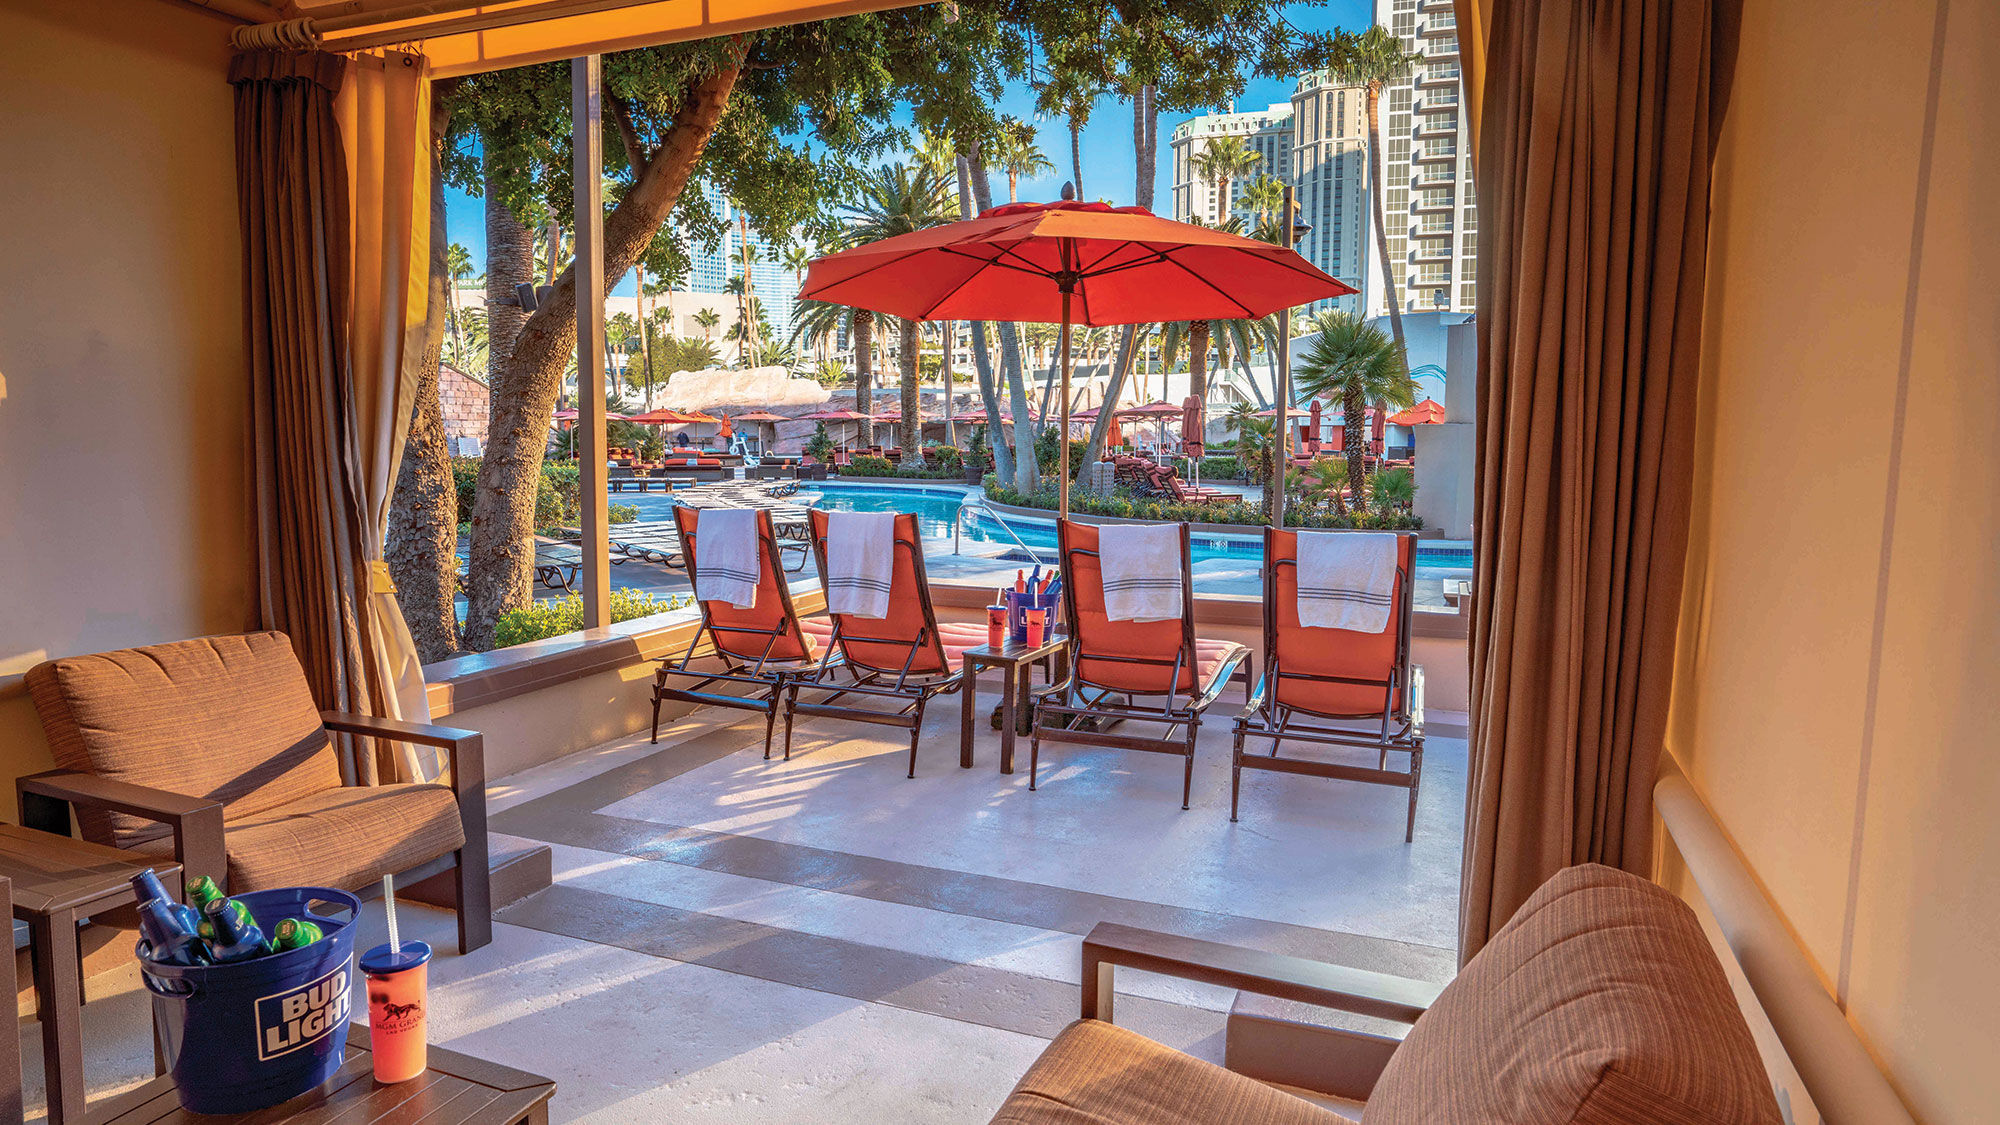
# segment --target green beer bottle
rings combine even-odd
[[[213,878],[202,874],[186,886],[186,895],[189,905],[199,912],[203,911],[210,900],[224,897],[222,890]]]
[[[305,946],[321,940],[324,932],[314,923],[294,918],[286,918],[277,923],[268,944],[271,952],[280,952]]]

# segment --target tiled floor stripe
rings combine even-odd
[[[505,923],[788,985],[1049,1039],[1076,1016],[1079,999],[1076,985],[1000,969],[696,912],[559,884],[501,911],[495,918]],[[1148,998],[1127,996],[1119,999],[1120,1020],[1164,1040],[1191,1044],[1221,1032],[1225,1014]]]

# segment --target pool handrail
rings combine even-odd
[[[981,496],[969,495],[961,504],[954,518],[954,554],[960,554],[960,537],[963,521],[967,513],[975,508],[986,513],[1029,557],[1035,564],[1040,565],[1052,561],[1043,559],[1041,553],[1027,545],[999,514],[993,511]]]

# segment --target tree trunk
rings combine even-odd
[[[1142,84],[1134,94],[1134,141],[1136,161],[1134,205],[1151,209],[1157,169],[1157,112],[1153,104],[1153,86]],[[1120,345],[1118,362],[1109,376],[1100,412],[1092,427],[1084,457],[1085,462],[1101,461],[1107,431],[1127,378],[1135,365],[1139,344],[1135,326],[1128,325],[1124,329]]]
[[[455,587],[457,530],[456,489],[444,431],[438,380],[444,334],[443,323],[452,308],[445,295],[457,285],[450,271],[445,192],[432,192],[429,303],[412,420],[391,503],[384,551],[402,612],[424,664],[438,661],[458,651]],[[441,91],[433,100],[433,183],[443,183],[441,148],[451,101]]]
[[[1006,381],[1010,412],[1014,420],[1013,435],[1013,487],[1024,493],[1032,493],[1037,486],[1038,469],[1034,448],[1035,430],[1027,396],[1017,326],[1011,322],[1000,322],[998,326],[1001,371]],[[982,158],[976,152],[972,158],[972,187],[978,210],[982,212],[991,206],[989,180]]]
[[[1080,155],[1080,125],[1076,117],[1069,117],[1069,127],[1075,192],[1078,201],[1085,200]]]
[[[1350,495],[1354,504],[1358,507],[1364,502],[1365,450],[1365,405],[1359,392],[1349,392],[1343,396],[1344,449]]]
[[[1198,320],[1191,323],[1188,334],[1190,350],[1190,381],[1192,392],[1196,397],[1202,412],[1199,416],[1205,420],[1205,408],[1209,392],[1208,369],[1207,365],[1211,331],[1210,321]],[[1197,433],[1192,440],[1203,441],[1203,435]],[[1190,439],[1185,432],[1182,436],[1183,443]]]
[[[1013,457],[1002,433],[997,386],[988,342],[986,321],[974,320],[971,325],[976,382],[986,416],[996,480],[1006,482],[1013,479]],[[957,155],[961,214],[977,214],[977,197],[972,186],[972,177],[978,145],[965,146]]]
[[[485,161],[484,208],[487,259],[486,294],[488,329],[488,386],[494,385],[528,314],[518,303],[517,286],[534,282],[533,234],[503,202],[497,169],[489,156]]]
[[[919,389],[921,351],[919,322],[912,319],[901,319],[901,432],[900,441],[905,462],[919,465],[923,464]]]
[[[941,370],[944,400],[945,443],[955,448],[957,444],[955,423],[953,419],[956,412],[954,397],[952,360],[955,342],[955,322],[946,321],[941,324],[942,332]]]
[[[635,291],[638,313],[640,345],[642,357],[644,396],[642,411],[652,410],[653,376],[650,349],[650,339],[651,329],[646,306],[645,267],[642,263],[635,266]]]
[[[1366,107],[1369,134],[1370,178],[1369,195],[1372,207],[1378,254],[1381,260],[1387,312],[1398,351],[1407,356],[1398,295],[1394,278],[1394,266],[1389,257],[1384,204],[1383,178],[1384,174],[1379,123],[1379,85],[1371,83],[1367,88]]]
[[[874,313],[856,309],[853,315],[852,337],[856,351],[855,384],[856,412],[865,416],[872,413],[872,381]],[[865,447],[874,445],[873,422],[865,417],[857,422],[857,437],[860,444]]]
[[[551,294],[526,321],[504,361],[496,361],[487,447],[474,506],[465,644],[478,652],[492,648],[496,622],[505,611],[527,605],[531,595],[534,508],[551,413],[561,388],[563,373],[576,344],[576,280],[573,265],[558,278]],[[631,270],[672,209],[696,167],[708,138],[723,115],[740,66],[744,44],[739,38],[731,65],[693,84],[662,141],[604,223],[604,277],[617,278]],[[502,355],[496,339],[494,355]]]

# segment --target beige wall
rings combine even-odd
[[[1937,2],[1771,0],[1749,5],[1716,178],[1696,508],[1670,750],[1681,760],[1919,1118],[1932,1122],[1990,1120],[2000,1102],[2000,1072],[1989,1060],[2000,1033],[2000,377],[2000,214],[1990,200],[2000,173],[1999,7],[1951,2],[1936,95],[1929,93]],[[1935,148],[1925,171],[1926,114],[1935,111]]]
[[[245,502],[246,381],[243,370],[231,104],[223,21],[155,0],[0,0],[0,205],[6,228],[0,239],[0,781],[49,763],[38,723],[18,684],[18,673],[43,658],[243,628],[250,621],[253,595]]]

